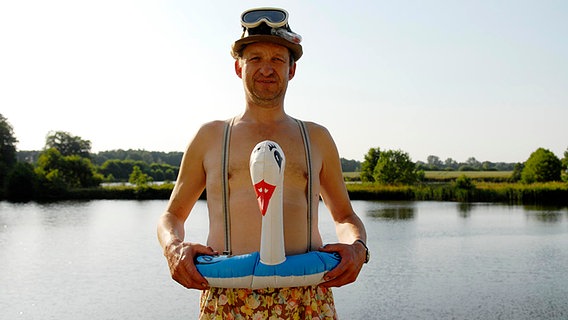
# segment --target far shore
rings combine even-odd
[[[371,200],[428,201],[479,202],[487,202],[522,205],[545,205],[568,206],[568,184],[563,182],[555,182],[528,184],[500,182],[481,182],[472,182],[469,187],[463,188],[451,182],[423,183],[411,186],[399,186],[381,185],[373,183],[347,183],[348,192],[352,200]],[[113,185],[104,187],[80,189],[73,190],[47,198],[36,200],[45,201],[75,200],[117,199],[134,200],[168,199],[174,186],[172,182],[139,186],[127,185]],[[207,199],[205,190],[200,199]]]

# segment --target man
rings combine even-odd
[[[295,76],[297,60],[303,55],[299,35],[292,32],[287,22],[288,13],[280,9],[263,8],[245,11],[242,16],[243,36],[232,45],[236,74],[242,79],[245,92],[245,111],[229,121],[214,121],[203,125],[189,144],[182,160],[179,175],[168,205],[159,222],[158,236],[173,279],[185,287],[203,290],[201,297],[201,318],[252,316],[307,319],[311,317],[336,318],[330,287],[338,287],[355,281],[364,263],[368,261],[368,251],[365,245],[366,237],[364,226],[352,209],[343,179],[338,152],[331,136],[324,127],[310,122],[306,123],[308,143],[304,143],[301,128],[298,121],[286,114],[283,105],[288,82]],[[275,289],[269,288],[260,290],[211,288],[195,267],[194,260],[198,255],[216,255],[228,250],[234,255],[259,251],[261,216],[249,172],[249,158],[254,145],[263,140],[277,141],[286,155],[286,166],[284,182],[284,226],[286,255],[305,253],[307,249],[338,253],[341,257],[341,263],[325,275],[324,282],[317,286]],[[207,203],[210,221],[207,245],[184,242],[184,222],[204,189],[207,189]],[[335,221],[339,243],[323,245],[317,225],[317,209],[320,195]],[[229,222],[226,223],[224,202],[228,204]],[[306,219],[309,203],[311,203],[311,219]],[[228,181],[226,189],[223,184],[224,170]],[[310,202],[307,195],[309,188],[313,190]],[[226,130],[231,133],[225,141]],[[311,161],[312,173],[307,169]],[[310,162],[305,161],[309,151]],[[308,153],[304,144],[309,145]]]

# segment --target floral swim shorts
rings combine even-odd
[[[310,286],[306,287],[254,289],[212,288],[202,291],[200,299],[200,314],[199,319],[238,319],[310,319],[314,320],[337,319],[332,292],[329,288],[318,286]]]

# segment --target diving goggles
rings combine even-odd
[[[250,9],[244,12],[241,16],[241,23],[243,27],[248,28],[254,28],[259,26],[263,22],[269,26],[273,28],[278,28],[286,26],[288,22],[288,12],[282,9],[276,8],[257,8],[253,9]]]

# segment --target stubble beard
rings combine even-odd
[[[258,105],[267,106],[280,105],[283,101],[285,94],[287,85],[277,81],[277,87],[275,90],[265,89],[258,88],[254,79],[248,87],[247,91],[251,101]]]

